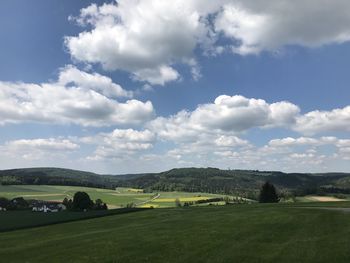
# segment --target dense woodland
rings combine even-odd
[[[161,191],[174,191],[203,192],[229,194],[241,194],[251,198],[256,197],[262,185],[267,181],[271,182],[283,194],[291,193],[297,195],[331,193],[350,193],[350,173],[344,173],[309,174],[297,173],[285,173],[273,171],[237,170],[222,170],[215,168],[189,168],[173,169],[165,172],[144,174],[116,175],[103,175],[87,172],[74,170],[55,168],[32,168],[28,169],[17,169],[0,171],[0,181],[2,185],[24,184],[45,185],[62,185],[81,186],[113,189],[118,186],[123,187],[130,187],[141,188],[148,192]]]
[[[3,185],[19,185],[24,184],[33,185],[60,185],[79,186],[101,188],[114,189],[118,180],[113,176],[101,175],[89,172],[68,169],[54,168],[28,168],[26,169],[20,169],[4,170],[0,171],[0,183]]]

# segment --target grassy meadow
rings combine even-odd
[[[0,246],[0,258],[8,262],[156,262],[328,262],[350,262],[350,213],[346,211],[325,209],[329,203],[323,204],[323,209],[311,208],[304,202],[302,206],[291,204],[280,204],[266,205],[260,204],[157,209],[150,209],[135,213],[117,215],[80,221],[1,233]],[[341,206],[350,207],[349,202],[333,202]]]
[[[56,224],[66,222],[81,220],[92,218],[101,217],[119,214],[133,212],[141,211],[144,209],[138,208],[120,208],[122,209],[104,210],[95,210],[84,212],[72,211],[65,211],[57,213],[42,213],[25,210],[14,211],[0,212],[0,232],[40,226]]]
[[[46,213],[34,213],[30,211],[14,211],[0,212],[0,261],[9,262],[164,262],[311,262],[350,262],[350,205],[349,196],[341,199],[334,196],[310,196],[297,197],[295,203],[287,202],[275,204],[260,204],[256,203],[224,205],[224,201],[212,206],[202,205],[179,208],[175,207],[175,198],[183,203],[224,196],[206,193],[171,192],[143,193],[142,189],[126,188],[118,188],[114,190],[71,186],[22,185],[0,186],[0,196],[11,198],[22,196],[26,199],[61,200],[66,197],[71,199],[76,191],[86,191],[92,199],[100,198],[112,208],[124,207],[132,202],[140,208],[152,207],[164,209],[116,209],[101,211]]]

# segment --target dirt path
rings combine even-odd
[[[135,206],[138,206],[143,205],[147,203],[151,202],[160,197],[160,196],[159,192],[157,195],[152,198],[142,202],[136,204]]]
[[[340,199],[335,197],[327,196],[310,196],[309,199],[321,202],[335,202],[344,201],[344,199]]]

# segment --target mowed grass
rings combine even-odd
[[[46,225],[50,225],[65,222],[80,220],[91,218],[106,216],[125,213],[140,211],[142,209],[134,208],[120,208],[122,209],[105,210],[81,212],[73,211],[75,212],[67,211],[56,213],[47,213],[33,212],[26,210],[18,211],[14,211],[0,212],[0,232],[40,226]]]
[[[149,262],[155,263],[160,262],[291,262],[350,262],[350,213],[322,209],[308,208],[301,208],[291,205],[253,205],[239,205],[164,209],[152,209],[136,213],[118,215],[100,218],[3,233],[0,239],[0,259],[5,262]]]
[[[108,204],[109,208],[115,208],[124,207],[128,204],[132,203],[141,207],[155,207],[153,208],[175,207],[175,199],[179,198],[181,202],[195,201],[203,199],[218,197],[223,197],[223,195],[218,195],[206,193],[169,192],[159,192],[160,196],[156,200],[151,200],[155,193],[143,193],[142,189],[126,188],[118,188],[114,190],[108,189],[90,188],[86,187],[66,186],[38,185],[26,185],[4,186],[0,186],[0,197],[12,198],[21,196],[27,199],[35,199],[51,201],[62,201],[65,197],[72,198],[77,191],[82,191],[87,192],[92,200],[101,199]]]

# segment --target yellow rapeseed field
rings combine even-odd
[[[201,200],[210,199],[210,197],[200,196],[202,197],[185,197],[181,198],[181,197],[179,198],[180,202],[188,202]],[[176,198],[161,198],[153,200],[153,202],[175,202]]]
[[[160,206],[156,204],[145,204],[139,207],[144,208],[153,208],[151,207],[156,208],[157,208]]]

